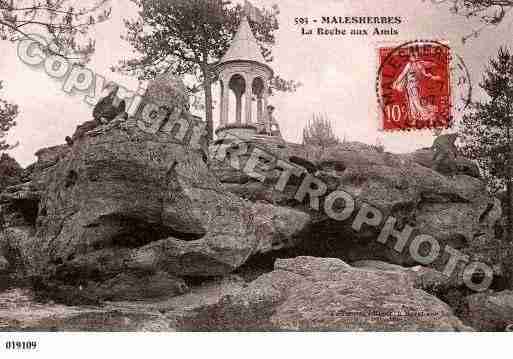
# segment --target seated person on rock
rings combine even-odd
[[[448,134],[440,135],[438,134],[433,144],[432,149],[434,151],[433,160],[433,169],[438,172],[443,174],[452,175],[456,175],[457,169],[456,160],[458,156],[458,149],[455,144],[459,134]]]
[[[128,119],[128,114],[125,112],[126,108],[126,102],[118,96],[119,89],[119,85],[113,85],[111,92],[105,97],[98,102],[93,111],[93,118],[102,124],[106,124],[116,119]]]
[[[112,85],[109,94],[98,102],[93,111],[93,116],[94,120],[88,121],[77,127],[77,129],[73,137],[66,137],[66,141],[70,146],[78,139],[84,136],[88,132],[93,130],[99,126],[111,123],[124,121],[128,119],[128,114],[125,112],[127,103],[118,96],[119,86],[117,85]]]

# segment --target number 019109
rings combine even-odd
[[[36,341],[6,341],[5,344],[5,349],[8,350],[33,350],[37,349],[37,345],[38,346]]]

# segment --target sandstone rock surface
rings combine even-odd
[[[501,272],[496,249],[500,244],[495,235],[502,212],[499,201],[487,193],[485,182],[480,180],[475,165],[463,159],[459,159],[462,170],[452,176],[445,176],[431,169],[428,159],[433,156],[430,150],[419,151],[413,154],[399,155],[379,151],[374,147],[357,143],[343,143],[338,146],[321,151],[302,146],[288,145],[289,158],[302,158],[317,169],[313,175],[327,186],[327,194],[337,190],[348,192],[355,199],[356,209],[351,218],[343,222],[333,221],[321,211],[311,210],[308,196],[302,204],[294,200],[303,177],[292,176],[288,186],[281,192],[274,189],[279,169],[275,162],[267,163],[260,173],[266,176],[266,182],[246,178],[241,182],[236,180],[235,175],[241,171],[229,170],[214,163],[214,173],[217,167],[223,174],[220,179],[227,190],[252,201],[261,201],[302,210],[310,214],[314,223],[310,237],[299,243],[298,255],[335,256],[350,262],[369,259],[381,260],[401,265],[413,266],[418,264],[406,253],[399,254],[390,248],[394,243],[387,246],[375,242],[382,226],[372,227],[367,226],[357,232],[351,229],[351,225],[360,206],[365,203],[379,209],[383,216],[383,221],[391,216],[397,219],[396,228],[400,229],[407,225],[413,227],[416,233],[431,235],[438,240],[442,249],[448,245],[467,254],[470,260],[482,261],[496,268],[497,274]],[[235,155],[240,163],[238,168],[244,168],[246,157],[238,155],[236,150]],[[435,265],[440,268],[447,262],[448,256],[442,256]],[[321,195],[319,208],[323,209],[324,199]],[[312,172],[305,167],[303,173]],[[229,155],[227,162],[234,161]],[[293,165],[301,167],[296,160]]]
[[[174,132],[161,131],[155,134],[143,132],[134,120],[121,127],[101,127],[92,135],[84,136],[65,152],[59,147],[45,152],[44,163],[52,159],[51,166],[33,166],[31,175],[32,181],[6,190],[1,197],[5,215],[10,217],[8,225],[1,235],[1,240],[17,258],[27,275],[59,276],[63,281],[67,278],[104,281],[126,271],[164,271],[176,276],[208,276],[228,274],[242,265],[251,255],[295,245],[301,233],[308,230],[310,219],[309,214],[290,208],[283,208],[264,203],[255,204],[225,191],[210,171],[201,150],[189,142],[197,124],[194,119],[188,118],[189,128],[184,140],[177,140]]]
[[[120,301],[122,297],[115,298],[101,306],[65,306],[51,302],[37,303],[32,293],[26,290],[9,290],[0,294],[0,322],[4,330],[18,330],[159,331],[184,331],[259,330],[282,331],[312,330],[333,331],[469,331],[473,329],[461,322],[447,305],[435,297],[415,287],[415,282],[409,275],[399,272],[355,268],[338,259],[303,257],[276,261],[274,270],[247,284],[235,276],[230,276],[190,288],[189,292],[176,296],[142,298],[139,302],[132,300]]]
[[[497,293],[478,293],[465,298],[465,307],[461,315],[462,319],[467,322],[477,330],[482,331],[505,331],[513,325],[513,291],[505,291]]]
[[[421,290],[415,289],[410,277],[401,273],[368,270],[353,268],[339,259],[303,257],[276,261],[274,271],[263,275],[238,292],[224,297],[215,303],[192,309],[178,321],[178,327],[188,330],[275,330],[295,331],[299,330],[332,331],[467,331],[472,329],[462,324],[445,303]]]
[[[26,171],[26,182],[8,187],[0,195],[0,209],[4,224],[0,234],[0,256],[23,277],[57,281],[51,288],[65,297],[68,290],[93,303],[109,300],[142,300],[188,296],[188,286],[181,277],[225,276],[237,270],[251,258],[268,253],[286,253],[286,257],[304,256],[335,257],[342,259],[300,259],[276,262],[274,271],[263,275],[235,294],[173,317],[175,328],[249,328],[281,330],[313,329],[344,330],[460,330],[460,326],[448,308],[432,294],[444,299],[460,294],[461,279],[443,277],[436,269],[416,266],[407,253],[400,254],[376,241],[380,228],[365,227],[358,233],[350,225],[363,202],[378,208],[385,217],[397,217],[397,226],[411,225],[416,232],[434,236],[442,246],[446,244],[467,254],[470,260],[484,261],[502,272],[496,256],[495,226],[501,215],[500,203],[486,192],[484,183],[468,169],[454,176],[445,176],[432,170],[418,155],[394,155],[363,144],[349,143],[324,151],[312,151],[303,146],[265,146],[260,138],[247,145],[259,148],[326,183],[327,191],[345,190],[356,200],[356,211],[348,221],[340,222],[330,219],[324,212],[310,209],[308,196],[302,203],[294,198],[303,177],[294,175],[282,193],[272,188],[282,172],[270,160],[261,172],[267,180],[260,182],[240,171],[249,157],[244,155],[229,163],[209,162],[200,137],[198,146],[194,146],[196,119],[188,116],[186,132],[171,126],[154,133],[143,132],[135,119],[120,126],[104,126],[77,140],[73,146],[57,146],[38,152],[39,161]],[[325,312],[324,308],[334,308],[330,301],[348,290],[349,285],[358,288],[352,295],[364,302],[372,299],[377,315],[366,321],[357,319],[369,315],[354,301],[342,296],[345,309]],[[410,316],[405,321],[396,311],[403,306]],[[344,263],[363,260],[356,269]],[[415,310],[424,314],[411,322]],[[308,297],[319,309],[307,307]],[[438,325],[433,319],[437,310],[440,315]],[[383,307],[387,295],[392,301]],[[179,139],[178,131],[186,134]],[[294,307],[307,309],[293,311]]]

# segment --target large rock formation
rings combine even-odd
[[[433,153],[429,148],[405,155],[386,154],[378,147],[349,142],[325,149],[285,143],[282,139],[259,136],[244,139],[222,138],[209,149],[203,136],[204,123],[188,113],[188,99],[183,82],[165,75],[150,84],[143,102],[132,119],[101,125],[93,121],[81,125],[70,144],[42,149],[36,153],[38,161],[23,171],[10,157],[0,157],[0,329],[12,330],[287,330],[388,331],[471,331],[455,316],[449,305],[470,325],[484,330],[502,330],[510,324],[511,292],[470,295],[460,277],[447,278],[435,269],[418,266],[407,253],[397,253],[391,248],[395,242],[384,245],[375,241],[383,226],[365,226],[359,232],[352,229],[353,220],[364,203],[377,208],[386,217],[397,218],[396,229],[412,226],[415,234],[428,234],[437,239],[443,249],[446,244],[467,254],[470,261],[485,261],[500,276],[503,270],[495,230],[501,214],[500,202],[488,194],[477,167],[467,159],[447,157],[449,173],[433,163]],[[323,211],[326,195],[340,189],[355,198],[356,209],[347,221],[335,221]],[[318,197],[320,210],[311,208],[309,195],[301,201],[295,199],[306,176],[326,186],[326,192]],[[4,276],[20,278],[34,290],[3,290]],[[296,170],[282,192],[274,188],[282,177],[284,164]],[[437,268],[446,263],[446,255],[433,265]],[[249,161],[257,151],[261,156],[256,163]]]
[[[358,233],[351,229],[352,219],[342,222],[332,220],[321,211],[316,211],[293,198],[303,177],[293,177],[283,193],[272,189],[281,172],[273,158],[284,160],[323,181],[331,192],[340,188],[354,196],[358,208],[364,202],[380,209],[384,215],[397,217],[399,227],[409,223],[417,232],[434,236],[443,246],[447,244],[468,254],[471,260],[483,261],[493,266],[499,275],[502,269],[496,258],[495,224],[502,213],[498,202],[486,192],[484,183],[477,178],[463,174],[444,176],[421,164],[411,155],[396,155],[380,152],[370,146],[350,142],[321,152],[300,146],[268,143],[259,138],[245,142],[248,149],[260,148],[272,157],[261,174],[267,179],[262,183],[242,171],[250,153],[235,149],[237,156],[228,156],[226,161],[207,163],[203,146],[186,145],[195,137],[194,127],[200,125],[194,118],[186,117],[186,132],[180,131],[171,123],[154,134],[141,131],[135,119],[116,127],[102,127],[77,141],[73,147],[60,146],[39,151],[39,161],[27,171],[31,181],[7,188],[0,197],[5,225],[1,236],[6,260],[24,269],[27,275],[46,275],[64,280],[111,280],[125,272],[150,273],[162,271],[175,276],[203,276],[224,275],[235,270],[256,254],[293,248],[287,255],[308,255],[338,257],[349,262],[372,259],[410,266],[416,265],[407,252],[402,255],[375,241],[380,229],[368,227]],[[442,257],[439,264],[446,262],[447,258]]]
[[[478,167],[475,163],[468,159],[462,156],[457,156],[453,167],[457,170],[454,174],[465,174],[472,177],[479,178],[480,176],[480,172]],[[423,166],[431,169],[435,169],[434,156],[434,151],[430,148],[426,148],[424,149],[420,149],[409,155],[415,162]]]
[[[134,119],[119,127],[101,127],[80,139],[71,148],[56,147],[54,156],[51,149],[46,150],[42,161],[31,168],[32,181],[6,190],[1,198],[5,207],[6,227],[1,236],[1,241],[9,248],[10,260],[23,268],[26,275],[48,276],[75,283],[88,279],[99,281],[110,280],[125,272],[150,273],[162,271],[179,276],[207,276],[227,274],[239,267],[252,255],[294,245],[311,222],[309,215],[298,210],[248,202],[235,195],[225,193],[219,183],[209,170],[200,146],[187,145],[198,123],[188,117],[189,130],[183,141],[177,140],[173,127],[151,135],[141,130]]]
[[[431,235],[437,239],[443,248],[448,245],[470,256],[470,260],[483,261],[495,267],[497,274],[503,273],[496,256],[500,244],[495,235],[496,225],[502,213],[498,200],[488,194],[484,181],[479,179],[477,167],[463,159],[458,159],[458,172],[449,176],[434,171],[428,159],[433,157],[432,150],[424,150],[414,154],[398,155],[380,151],[371,146],[357,143],[345,143],[323,150],[294,145],[288,145],[288,162],[303,168],[327,185],[327,193],[340,189],[351,194],[356,201],[357,209],[364,203],[378,208],[386,218],[391,215],[397,219],[397,229],[407,224],[415,228],[416,233]],[[311,236],[301,243],[293,255],[336,256],[350,262],[368,259],[383,260],[402,265],[416,265],[407,252],[403,256],[375,241],[382,227],[367,227],[357,233],[350,228],[357,210],[348,221],[340,222],[332,220],[321,211],[310,211],[308,196],[305,203],[298,203],[294,198],[302,179],[294,176],[284,191],[278,192],[273,188],[277,180],[276,171],[280,171],[274,162],[266,163],[266,169],[259,172],[265,175],[266,181],[262,183],[248,176],[240,175],[240,171],[225,166],[232,159],[228,155],[228,161],[220,164],[214,162],[213,169],[220,177],[226,189],[249,200],[266,202],[290,207],[311,213],[314,223]],[[240,155],[240,149],[235,149],[236,156],[241,161],[240,168],[244,168],[248,156]],[[436,265],[440,266],[448,260],[447,256],[442,256]],[[261,147],[267,152],[273,154],[267,148]],[[323,197],[319,205],[323,208]]]
[[[27,289],[10,289],[0,293],[0,331],[37,331],[41,332],[68,331],[99,331],[104,332],[117,331],[168,331],[173,330],[169,322],[158,310],[149,308],[142,310],[127,309],[119,307],[92,307],[68,306],[50,303],[40,303],[34,293]]]
[[[239,291],[223,297],[216,302],[193,308],[177,318],[175,326],[180,329],[191,330],[223,330],[352,331],[467,331],[472,329],[462,324],[447,305],[438,299],[414,287],[410,277],[398,272],[366,270],[354,268],[337,259],[304,257],[276,261],[274,271],[263,275]]]
[[[484,183],[468,168],[452,176],[445,176],[433,170],[416,156],[383,153],[370,146],[353,143],[322,151],[255,138],[246,142],[247,149],[260,148],[271,156],[259,173],[266,178],[262,183],[242,171],[250,155],[239,147],[234,149],[238,155],[223,162],[208,159],[201,141],[194,146],[194,128],[199,125],[193,117],[185,116],[186,131],[182,131],[171,122],[155,133],[142,131],[135,118],[119,126],[102,126],[76,141],[73,146],[58,146],[38,151],[38,162],[28,168],[21,177],[25,182],[7,187],[0,195],[3,223],[0,240],[4,261],[0,260],[0,272],[16,270],[17,275],[30,279],[37,292],[35,299],[24,293],[28,301],[49,298],[72,307],[27,305],[37,318],[27,318],[26,328],[84,329],[99,317],[105,318],[97,329],[124,328],[130,330],[264,330],[469,330],[440,298],[461,312],[477,301],[470,296],[466,301],[461,278],[447,278],[434,269],[417,266],[407,254],[402,255],[375,241],[380,228],[368,227],[357,233],[350,228],[354,218],[339,223],[320,211],[311,210],[308,197],[302,204],[294,199],[304,174],[308,173],[326,184],[329,192],[342,189],[356,198],[357,209],[365,202],[398,219],[398,225],[410,224],[418,233],[431,234],[440,241],[464,252],[473,260],[485,261],[501,273],[496,257],[495,225],[501,214],[499,203],[486,192]],[[190,285],[191,277],[225,276],[239,269],[252,257],[257,266],[263,254],[271,258],[303,255],[340,258],[348,262],[358,261],[351,267],[341,260],[306,257],[276,261],[272,273],[265,268],[257,268],[258,278],[247,285],[238,280],[228,285],[229,293],[214,287],[204,291]],[[272,189],[281,173],[275,162],[278,157],[305,172],[302,176],[292,177],[283,193]],[[96,305],[105,301],[135,301],[143,301],[142,306],[114,304],[86,309],[75,306],[83,304]],[[20,327],[11,313],[0,313],[9,328]],[[477,328],[489,328],[478,319],[465,317],[466,322]],[[164,300],[164,305],[145,307],[144,300]],[[63,315],[50,318],[44,315],[55,310]]]
[[[511,331],[513,328],[513,291],[505,291],[497,293],[492,292],[473,294],[464,299],[464,305],[460,312],[460,317],[469,325],[480,331]]]
[[[33,293],[26,290],[11,290],[0,294],[0,327],[5,330],[27,330],[148,331],[242,330],[363,331],[472,331],[470,327],[464,325],[446,304],[418,288],[410,276],[400,272],[353,268],[340,260],[327,258],[300,257],[295,259],[277,260],[273,271],[263,275],[248,284],[235,276],[214,280],[192,288],[188,293],[177,297],[125,302],[109,302],[101,306],[64,306],[50,302],[38,304]]]

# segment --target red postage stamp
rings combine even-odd
[[[379,67],[377,88],[380,107],[381,127],[386,131],[419,129],[448,128],[452,125],[451,110],[451,88],[450,69],[451,55],[450,48],[442,43],[434,42],[413,42],[395,47],[382,47],[378,48]]]

